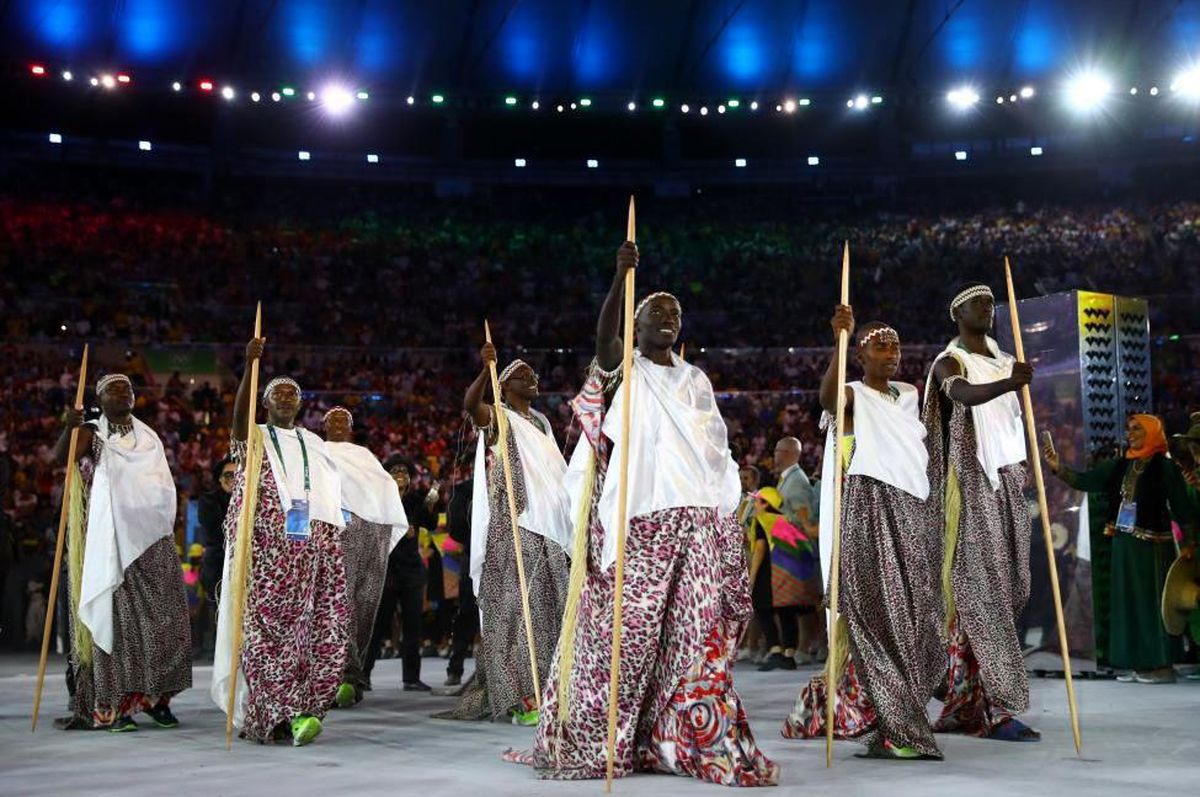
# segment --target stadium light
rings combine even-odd
[[[198,85],[201,90],[206,92],[210,92],[214,90],[214,83],[210,80],[201,80]]]
[[[599,164],[598,160],[594,159],[588,159],[586,162],[587,168],[594,169],[598,168]]]
[[[227,101],[232,101],[236,96],[236,91],[230,86],[224,86],[221,91],[221,96]]]
[[[440,94],[435,94],[431,96],[431,101],[435,104],[443,104],[445,100],[444,96]]]
[[[571,102],[569,107],[573,110],[577,110],[579,105],[575,102]]]
[[[820,163],[820,157],[813,155],[807,157],[807,164],[810,166],[818,166]]]
[[[627,110],[631,112],[636,111],[636,103],[632,101],[627,103]]]
[[[98,86],[100,82],[98,78],[94,76],[90,78],[90,85],[94,87]]]
[[[971,86],[961,86],[953,89],[947,93],[946,98],[950,105],[959,112],[964,112],[977,104],[980,100],[980,96],[977,90]],[[998,96],[997,103],[1003,103],[1003,98]]]
[[[579,100],[579,105],[582,107],[590,107],[592,104],[592,99],[584,97]]]
[[[708,110],[707,106],[702,106],[700,109],[700,113],[703,117],[708,115]]]
[[[736,168],[745,168],[747,164],[747,160],[744,158],[735,158],[734,164]]]
[[[726,103],[729,108],[736,109],[740,107],[740,101],[737,99],[731,99]]]
[[[1157,86],[1152,86],[1149,91],[1150,95],[1153,96],[1157,96],[1159,92],[1159,90]]]
[[[295,89],[292,87],[286,86],[282,87],[280,91],[283,96],[287,97],[291,97],[295,95]]]
[[[359,90],[361,91],[356,92],[355,97],[360,101],[364,101],[368,100],[370,95],[367,91],[363,91]]]
[[[1196,67],[1192,67],[1176,75],[1170,87],[1171,91],[1179,93],[1182,97],[1193,100],[1200,99],[1200,68]]]
[[[680,111],[685,114],[689,113],[690,109],[689,105],[685,103],[680,106]]]
[[[727,109],[726,110],[726,105],[722,104],[717,106],[717,110],[719,114],[725,114]]]
[[[103,87],[110,90],[116,87],[117,83],[116,78],[110,74],[103,74],[100,79],[100,82]]]
[[[806,107],[811,105],[811,99],[807,98],[801,98],[797,101],[799,106]]]
[[[380,158],[378,154],[368,153],[366,156],[367,163],[372,164],[377,164],[380,162]]]
[[[795,112],[797,106],[795,101],[791,99],[787,99],[783,104],[783,111],[790,114]]]
[[[411,106],[415,104],[415,97],[411,96],[408,96],[406,100],[407,104]]]
[[[871,104],[881,104],[883,100],[882,96],[878,95],[873,95],[870,99]]]
[[[996,99],[996,104],[1004,104],[1005,100],[1006,99],[1002,96],[997,96]]]
[[[313,91],[309,91],[306,95],[307,100],[311,102],[317,100],[317,94]]]
[[[1040,146],[1032,146],[1030,149],[1030,155],[1036,157],[1043,155],[1043,148]]]
[[[1087,112],[1096,110],[1103,104],[1112,87],[1111,81],[1102,73],[1097,71],[1086,71],[1069,79],[1066,85],[1066,99],[1069,106],[1073,109],[1080,112]]]
[[[62,144],[63,138],[61,134],[53,132],[48,135],[48,139],[49,143],[57,145]]]
[[[41,77],[46,76],[47,72],[46,68],[42,65],[38,64],[34,64],[30,66],[30,71],[32,75],[37,77]]]
[[[760,104],[756,101],[752,101],[750,105],[750,109],[753,111],[757,111]]]
[[[1035,94],[1035,89],[1031,86],[1027,85],[1020,89],[1019,96],[1023,99],[1028,99],[1032,98]]]
[[[536,111],[540,109],[540,102],[536,100],[535,100],[531,102],[531,109]]]
[[[871,100],[864,94],[859,94],[847,103],[849,107],[860,112],[866,110]]]
[[[956,161],[966,161],[968,157],[967,151],[959,150],[954,152],[954,157]]]
[[[655,108],[663,108],[665,105],[665,99],[659,97],[652,100],[652,106]]]
[[[506,106],[512,107],[517,105],[518,101],[517,97],[510,95],[505,97],[504,102]]]
[[[179,93],[182,89],[182,85],[180,81],[174,81],[171,85],[172,90]]]
[[[152,151],[152,143],[147,140],[139,140],[138,145],[139,151],[148,152]]]
[[[311,158],[310,152],[302,150],[298,152],[298,159],[301,161],[309,161]]]
[[[120,73],[116,77],[117,82],[121,84],[127,84],[131,83],[131,78],[128,74]]]
[[[261,96],[259,92],[255,91],[250,94],[252,102],[257,103],[261,100]]]
[[[514,166],[517,168],[524,168],[527,166],[527,162],[525,158],[516,158],[514,161]]]
[[[272,92],[271,97],[272,101],[276,102],[280,102],[283,96],[278,92]]]
[[[331,116],[340,116],[346,113],[353,105],[354,97],[348,89],[338,84],[329,84],[323,88],[320,95],[323,110]]]

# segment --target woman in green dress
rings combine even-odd
[[[1177,555],[1171,520],[1177,522],[1185,534],[1178,554],[1189,558],[1194,555],[1197,526],[1196,507],[1188,500],[1187,485],[1178,464],[1166,456],[1167,442],[1161,419],[1147,414],[1134,414],[1127,420],[1127,449],[1124,458],[1103,462],[1081,473],[1062,465],[1052,445],[1044,445],[1043,454],[1051,471],[1071,487],[1107,497],[1108,511],[1102,539],[1111,546],[1107,588],[1108,612],[1097,611],[1098,663],[1129,673],[1118,680],[1142,683],[1169,683],[1175,680],[1172,666],[1179,653],[1179,640],[1166,632],[1160,617],[1161,595],[1167,572]]]

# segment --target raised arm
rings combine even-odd
[[[624,295],[625,273],[638,264],[638,249],[633,242],[625,241],[617,252],[617,267],[612,284],[602,306],[597,325],[596,342],[596,357],[599,367],[605,371],[610,371],[620,365],[623,353],[623,342],[620,335],[622,306]]]
[[[820,402],[823,409],[831,414],[836,414],[837,378],[837,356],[835,347],[835,353],[831,356],[829,364],[822,378],[820,386]],[[855,322],[852,309],[849,305],[838,305],[831,321],[835,345],[841,330],[845,329],[849,336],[853,335],[855,327]],[[849,413],[853,401],[853,389],[845,387],[846,408]]]
[[[65,464],[69,450],[69,444],[71,432],[74,428],[79,428],[79,433],[76,451],[76,460],[82,459],[91,452],[93,433],[92,428],[83,424],[83,412],[72,407],[67,407],[64,418],[64,428],[54,447],[53,456],[57,464]]]
[[[463,406],[465,411],[477,427],[487,427],[491,420],[491,410],[484,402],[484,397],[490,378],[489,364],[496,362],[496,350],[492,343],[488,342],[484,344],[480,351],[480,356],[483,364],[480,372],[465,393]]]
[[[1029,364],[1018,361],[1013,364],[1012,376],[995,382],[977,385],[969,383],[965,378],[953,380],[947,392],[951,399],[966,406],[975,406],[986,403],[1006,393],[1018,391],[1032,381],[1033,369]],[[937,388],[941,389],[944,382],[954,376],[965,376],[960,364],[953,356],[942,357],[935,365],[933,373]]]
[[[265,337],[252,340],[247,344],[244,369],[235,401],[233,415],[233,425],[231,431],[232,439],[242,441],[247,440],[247,426],[251,401],[255,399],[250,393],[249,381],[252,362],[261,358],[266,340]]]

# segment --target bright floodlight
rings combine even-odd
[[[853,99],[850,104],[855,110],[862,111],[866,109],[870,101],[866,95],[860,94]]]
[[[686,104],[682,104],[680,108],[681,112],[685,114],[689,113],[690,109],[689,105],[685,103]]]
[[[1043,155],[1043,148],[1039,146],[1032,146],[1030,149],[1030,155],[1035,157]]]
[[[758,102],[756,101],[752,101],[750,105],[750,109],[753,111],[757,111],[759,106]]]
[[[354,95],[347,89],[341,85],[331,84],[323,88],[320,95],[323,109],[332,116],[339,116],[347,112],[354,103]]]
[[[316,100],[317,96],[316,92],[310,91],[306,93],[306,99],[311,102]]]
[[[370,95],[367,91],[358,91],[355,95],[356,99],[363,101],[368,100]]]
[[[108,73],[101,76],[100,81],[104,88],[109,89],[113,89],[116,85],[116,78]]]
[[[591,169],[595,169],[598,168],[599,164],[598,160],[594,159],[588,159],[586,163],[587,167]]]
[[[512,107],[517,105],[518,101],[517,97],[509,95],[511,96],[506,96],[504,102],[506,106]]]
[[[236,93],[234,89],[230,86],[226,86],[221,89],[221,96],[227,101],[232,101],[236,97]]]
[[[663,108],[665,105],[665,100],[662,98],[653,98],[652,103],[653,107],[658,108]]]
[[[539,110],[540,106],[540,102],[536,100],[535,100],[531,102],[531,109],[534,110]]]
[[[61,144],[63,140],[61,133],[50,133],[48,137],[49,144]]]
[[[1171,85],[1171,90],[1178,93],[1182,96],[1189,99],[1200,99],[1200,69],[1195,67],[1177,74]]]
[[[949,91],[946,96],[947,101],[958,111],[965,111],[978,103],[980,99],[980,95],[974,87],[968,86],[961,86]],[[999,102],[1004,101],[1000,98]]]
[[[152,143],[147,140],[139,140],[138,145],[139,151],[148,152],[152,151]]]
[[[798,106],[806,107],[811,104],[811,98],[800,98],[798,102]]]
[[[883,100],[882,96],[875,95],[870,98],[871,104],[881,104]]]
[[[954,156],[956,161],[966,161],[968,156],[967,151],[958,150],[960,151],[955,151]]]
[[[31,74],[35,76],[41,77],[46,75],[46,69],[43,65],[35,64],[30,67]]]
[[[707,106],[702,106],[700,110],[700,115],[704,116],[708,115],[708,110]]]
[[[514,166],[517,168],[525,168],[527,164],[526,158],[515,158],[514,161]]]
[[[280,102],[283,96],[278,92],[272,92],[271,97],[272,101],[276,102]]]
[[[725,114],[727,109],[725,105],[721,104],[720,106],[719,104],[717,110],[719,114]]]
[[[579,105],[583,107],[590,107],[592,103],[592,99],[584,97],[579,100]]]
[[[745,168],[747,164],[747,160],[744,158],[735,158],[734,164],[736,168]]]
[[[796,109],[796,103],[793,99],[789,99],[784,102],[783,106],[783,110],[787,113],[794,113]]]
[[[301,161],[309,161],[311,157],[310,152],[306,151],[298,151],[298,159]]]
[[[1066,96],[1068,104],[1077,111],[1091,111],[1097,109],[1104,101],[1107,95],[1111,92],[1112,86],[1108,78],[1099,72],[1089,71],[1078,75],[1069,80],[1066,86]]]
[[[818,166],[820,163],[820,157],[813,155],[815,156],[808,156],[807,161],[808,166]]]
[[[415,97],[411,96],[408,96],[406,100],[407,104],[411,106],[415,104]]]
[[[93,87],[98,86],[100,82],[98,78],[94,76],[90,78],[90,83]]]
[[[171,87],[173,91],[178,92],[182,91],[182,84],[178,81],[174,81]]]
[[[68,69],[67,71],[63,71],[61,76],[64,81],[69,82],[73,79],[73,74]]]
[[[256,91],[251,93],[251,98],[252,102],[258,103],[262,97],[259,92]]]
[[[380,159],[378,154],[370,153],[366,155],[366,159],[369,164],[375,164],[379,163]]]
[[[1035,89],[1031,86],[1025,86],[1020,89],[1019,95],[1023,99],[1028,99],[1032,98],[1035,94]]]
[[[435,94],[431,96],[431,101],[435,104],[442,104],[445,99],[443,95],[439,94]]]
[[[627,110],[631,112],[636,111],[636,103],[632,101],[627,103]]]

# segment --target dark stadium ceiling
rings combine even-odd
[[[1200,54],[1200,0],[882,0],[673,0],[276,0],[12,0],[0,4],[3,49],[10,66],[43,62],[53,69],[126,70],[143,89],[149,81],[212,79],[280,85],[339,79],[380,94],[443,93],[465,96],[583,92],[641,97],[702,92],[726,92],[765,97],[792,90],[819,95],[863,91],[896,94],[940,92],[967,80],[984,90],[1032,82],[1049,84],[1083,68],[1104,68],[1117,84],[1169,80]]]

